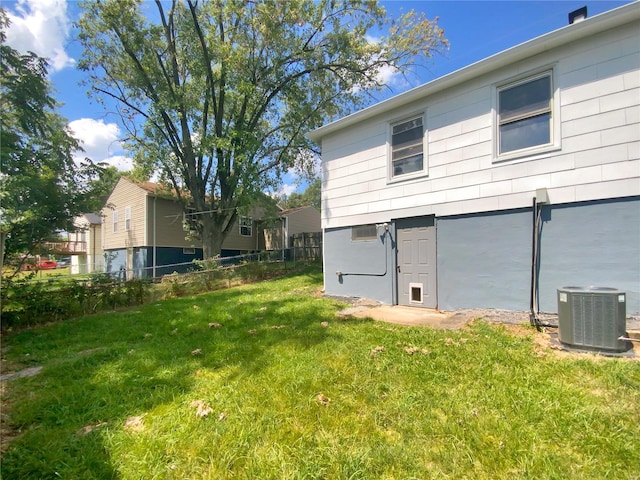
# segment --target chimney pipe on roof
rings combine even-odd
[[[568,16],[569,20],[569,24],[572,24],[577,23],[586,19],[587,17],[587,6],[584,6],[572,12],[570,12]]]

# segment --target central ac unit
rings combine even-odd
[[[559,341],[568,346],[588,350],[599,350],[613,352],[623,352],[628,350],[632,347],[631,343],[618,338],[626,336],[626,293],[615,288],[601,287],[562,287],[558,291]]]

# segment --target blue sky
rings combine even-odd
[[[386,78],[389,88],[377,97],[384,99],[464,67],[496,53],[567,25],[569,12],[586,5],[590,17],[631,2],[627,1],[546,0],[530,1],[417,1],[382,1],[389,15],[396,18],[410,9],[425,13],[428,18],[437,17],[451,48],[443,55],[436,55],[428,64],[416,66],[409,76],[402,78],[389,72]],[[80,46],[75,38],[77,34],[72,25],[81,12],[77,2],[64,0],[2,0],[2,7],[9,12],[12,25],[7,33],[7,42],[19,51],[31,50],[50,59],[50,78],[56,91],[55,96],[62,105],[61,112],[69,121],[71,128],[83,143],[85,154],[95,161],[105,161],[122,169],[130,168],[130,159],[118,142],[123,133],[116,116],[106,111],[103,106],[88,98],[85,87],[78,85],[84,75],[75,68],[81,53]],[[295,177],[288,175],[282,191],[289,194],[295,187]],[[382,32],[372,32],[373,37]]]

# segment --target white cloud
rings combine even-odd
[[[293,184],[285,184],[275,193],[280,196],[284,195],[288,196],[292,193],[296,191],[297,187],[297,185]]]
[[[117,124],[113,123],[106,123],[102,120],[98,120],[87,118],[83,118],[69,123],[73,136],[81,142],[84,152],[78,152],[77,159],[88,157],[97,163],[101,161],[114,166],[119,170],[129,171],[132,167],[132,159],[124,155],[120,141],[120,130]]]
[[[7,43],[14,48],[22,53],[32,51],[39,56],[48,58],[51,70],[55,72],[75,64],[75,60],[69,57],[65,51],[65,44],[68,37],[71,23],[67,15],[67,0],[18,0],[15,4],[13,11],[7,11],[10,25],[7,31]]]

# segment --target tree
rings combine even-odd
[[[258,1],[242,0],[180,1],[147,3],[140,0],[88,0],[83,3],[84,12],[79,21],[81,42],[85,50],[79,66],[90,74],[89,86],[98,98],[115,100],[128,133],[127,143],[137,162],[158,168],[185,205],[188,201],[197,212],[196,227],[203,244],[205,258],[216,254],[239,213],[253,203],[262,191],[276,188],[284,171],[312,160],[313,146],[304,133],[365,103],[368,90],[382,86],[377,76],[383,68],[394,68],[403,73],[417,56],[429,57],[447,44],[437,23],[411,12],[392,23],[375,0],[304,0]],[[389,36],[377,41],[367,36],[370,29],[388,27]]]
[[[44,241],[54,236],[57,231],[73,229],[73,217],[94,207],[96,201],[86,186],[88,180],[96,171],[88,160],[81,165],[74,164],[73,153],[82,149],[67,128],[67,121],[55,111],[57,105],[51,94],[50,85],[46,77],[48,62],[32,53],[22,55],[5,43],[5,30],[8,25],[6,13],[0,9],[0,93],[2,97],[3,111],[0,117],[0,226],[2,254],[0,258],[17,253],[31,253]]]
[[[306,206],[312,206],[321,211],[321,179],[316,176],[311,182],[303,193],[292,192],[289,196],[284,196],[278,200],[281,207],[288,209]]]

